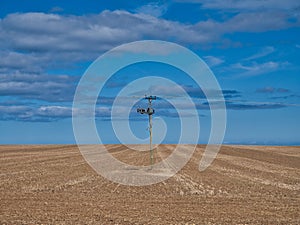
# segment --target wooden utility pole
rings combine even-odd
[[[137,112],[143,114],[147,114],[149,117],[149,126],[150,144],[150,162],[151,168],[154,163],[154,156],[152,146],[152,116],[155,112],[155,111],[152,107],[152,100],[156,100],[156,96],[145,96],[145,100],[146,98],[148,101],[148,106],[147,110],[142,108],[138,108],[137,111]]]

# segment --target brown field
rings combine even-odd
[[[0,146],[0,224],[7,224],[300,224],[300,147],[244,146],[223,146],[218,156],[210,167],[203,172],[198,172],[198,165],[205,146],[200,145],[187,165],[178,173],[164,182],[149,186],[137,187],[119,185],[107,180],[95,172],[84,160],[76,146],[66,145],[14,146]],[[133,152],[120,145],[108,145],[112,155],[123,161],[144,164],[149,160],[149,152]],[[156,151],[157,161],[169,154],[174,146],[170,145],[160,145]]]

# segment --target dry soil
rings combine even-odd
[[[174,176],[163,182],[149,186],[139,187],[125,186],[114,183],[97,174],[83,159],[77,146],[71,145],[34,145],[10,146],[0,146],[0,224],[300,224],[300,147],[246,146],[224,146],[211,166],[203,172],[199,172],[198,167],[205,146],[199,145],[188,164]],[[122,145],[106,145],[114,157],[125,162],[140,165],[149,163],[149,153],[133,151]],[[162,160],[172,152],[174,145],[160,145],[155,150],[156,161]]]

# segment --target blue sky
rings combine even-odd
[[[300,40],[300,3],[296,0],[271,0],[261,1],[255,0],[233,1],[214,0],[138,1],[65,1],[1,0],[0,8],[0,144],[59,143],[75,143],[72,127],[72,102],[76,87],[85,70],[100,55],[118,45],[134,41],[155,39],[175,42],[192,50],[208,64],[215,75],[223,91],[227,107],[227,127],[224,143],[263,144],[300,144]],[[113,132],[109,118],[111,105],[114,98],[124,86],[135,79],[152,75],[162,76],[178,83],[189,93],[197,104],[201,126],[200,143],[206,143],[209,134],[210,124],[210,112],[200,88],[184,74],[175,68],[157,63],[145,63],[138,65],[133,65],[120,71],[106,84],[102,94],[105,98],[99,99],[96,120],[98,131],[103,134],[103,141],[107,143],[117,143],[118,141]],[[166,100],[155,101],[156,116],[164,119],[168,129],[164,142],[176,143],[179,133],[179,119],[175,109]],[[138,137],[146,138],[148,134],[147,127],[147,118],[132,114],[129,120],[132,130]],[[156,85],[150,90],[145,87],[145,92],[162,96],[173,94],[173,88]],[[160,126],[157,118],[157,126],[154,119],[154,128],[158,133]],[[146,106],[145,102],[141,101],[133,107]]]

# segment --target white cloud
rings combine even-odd
[[[71,107],[57,106],[42,106],[38,108],[35,113],[35,116],[55,117],[64,118],[71,117],[72,113],[72,109]]]
[[[266,46],[268,47],[265,47],[255,54],[251,56],[244,59],[245,60],[251,60],[261,58],[266,56],[274,52],[275,50],[275,48],[271,46]]]
[[[13,96],[17,97],[21,99],[27,99],[42,100],[50,102],[65,102],[72,101],[78,77],[69,76],[63,75],[57,75],[49,76],[51,75],[33,74],[25,74],[15,73],[17,74],[0,75],[0,96]]]
[[[291,22],[289,13],[283,12],[261,12],[241,13],[221,22],[213,20],[200,21],[194,24],[186,24],[174,21],[167,20],[142,13],[130,13],[122,10],[112,11],[107,10],[95,15],[85,15],[81,16],[48,14],[44,13],[19,13],[11,14],[0,20],[0,74],[31,73],[43,73],[49,68],[53,69],[70,67],[74,62],[92,60],[105,51],[120,44],[126,43],[132,41],[147,39],[155,39],[171,41],[186,45],[192,44],[193,45],[206,47],[211,44],[225,42],[223,35],[238,32],[261,32],[273,30],[278,30],[300,25],[298,16],[295,21]],[[222,63],[222,59],[210,56],[207,56],[206,60],[212,67]],[[147,50],[153,51],[156,55],[159,51],[165,54],[173,49],[154,49],[150,46]],[[252,59],[267,54],[272,51],[271,47],[266,47],[260,54],[252,56]],[[142,51],[146,49],[136,49],[136,51]]]
[[[184,0],[175,0],[178,2],[202,4],[201,5],[203,8],[212,9],[228,10],[249,11],[256,11],[277,10],[288,10],[295,9],[299,8],[300,4],[299,1],[295,0],[284,0],[286,1],[278,0],[237,0]]]
[[[224,63],[224,60],[220,58],[213,56],[204,56],[204,58],[207,64],[212,67],[220,65],[220,64]]]
[[[289,21],[290,17],[288,14],[279,12],[252,12],[250,13],[241,13],[228,20],[223,23],[219,23],[219,28],[222,33],[245,32],[249,33],[252,32],[262,32],[276,30],[284,29],[295,26],[300,26],[299,17],[295,18],[297,22],[293,23]]]
[[[134,46],[134,48],[131,46],[122,46],[122,50],[115,50],[114,53],[117,54],[125,52],[132,53],[144,53],[156,55],[168,55],[179,51],[177,46],[168,44],[169,43],[160,42],[160,48],[155,47],[157,46],[155,42],[150,42],[146,44],[148,45],[142,45]]]
[[[156,18],[150,15],[140,14],[134,14],[124,11],[104,11],[97,15],[71,16],[40,13],[19,13],[11,14],[0,20],[0,45],[1,53],[0,72],[4,73],[20,71],[21,72],[37,72],[45,70],[45,67],[51,65],[53,70],[53,65],[60,64],[71,64],[75,62],[94,59],[102,53],[118,45],[132,41],[146,39],[151,39],[172,40],[183,43],[202,43],[213,40],[209,33],[206,33],[193,26]]]
[[[35,122],[43,122],[54,121],[71,117],[72,113],[71,115],[72,110],[70,107],[54,106],[41,106],[37,107],[21,106],[9,105],[11,106],[1,106],[0,104],[0,120],[14,120]]]
[[[0,66],[0,73],[8,73],[12,71],[12,70],[21,72],[26,73],[35,73],[42,72],[42,68],[46,66],[48,58],[44,54],[43,56],[32,53],[28,54],[20,53],[12,51],[0,51],[0,59],[1,57]]]
[[[240,63],[235,64],[231,66],[231,69],[235,71],[235,72],[239,74],[238,76],[255,76],[268,73],[271,72],[281,69],[282,69],[289,65],[289,63],[287,62],[278,62],[268,61],[270,62],[261,63],[261,64],[254,62],[249,65],[247,65]]]
[[[124,11],[117,11],[104,11],[97,15],[71,16],[40,13],[23,13],[11,14],[0,21],[0,47],[3,49],[11,49],[17,51],[68,53],[76,53],[84,55],[88,53],[100,53],[122,43],[144,39],[151,39],[172,40],[181,43],[194,44],[205,44],[219,41],[223,34],[235,32],[260,32],[287,28],[293,26],[300,26],[299,22],[289,22],[289,14],[272,12],[264,13],[247,13],[239,14],[223,22],[219,22],[211,20],[201,21],[195,24],[185,24],[178,22],[157,18],[150,15],[140,14],[134,14]]]
[[[3,61],[1,67],[4,73],[3,68],[28,72],[34,72],[45,69],[43,66],[51,64],[70,63],[78,61],[94,59],[102,53],[118,45],[132,41],[148,39],[172,40],[182,43],[203,43],[210,42],[214,40],[210,33],[203,32],[197,27],[176,22],[156,18],[150,15],[140,14],[134,14],[124,11],[104,11],[97,15],[71,16],[40,13],[22,13],[10,14],[0,21],[0,48],[3,52],[1,54]],[[19,59],[21,63],[18,64]]]
[[[136,9],[135,11],[140,14],[145,14],[150,15],[156,17],[160,17],[166,13],[168,9],[168,5],[166,4],[152,3],[148,3],[150,4],[144,5]]]
[[[17,120],[21,121],[40,122],[44,122],[55,121],[72,117],[72,111],[78,114],[88,116],[91,114],[87,114],[85,110],[80,109],[80,110],[72,108],[71,106],[49,105],[33,105],[29,106],[17,105],[3,105],[2,106],[0,102],[0,120]],[[99,118],[106,119],[110,118],[110,111],[111,111],[109,107],[97,107],[95,110],[95,114],[91,115]]]

